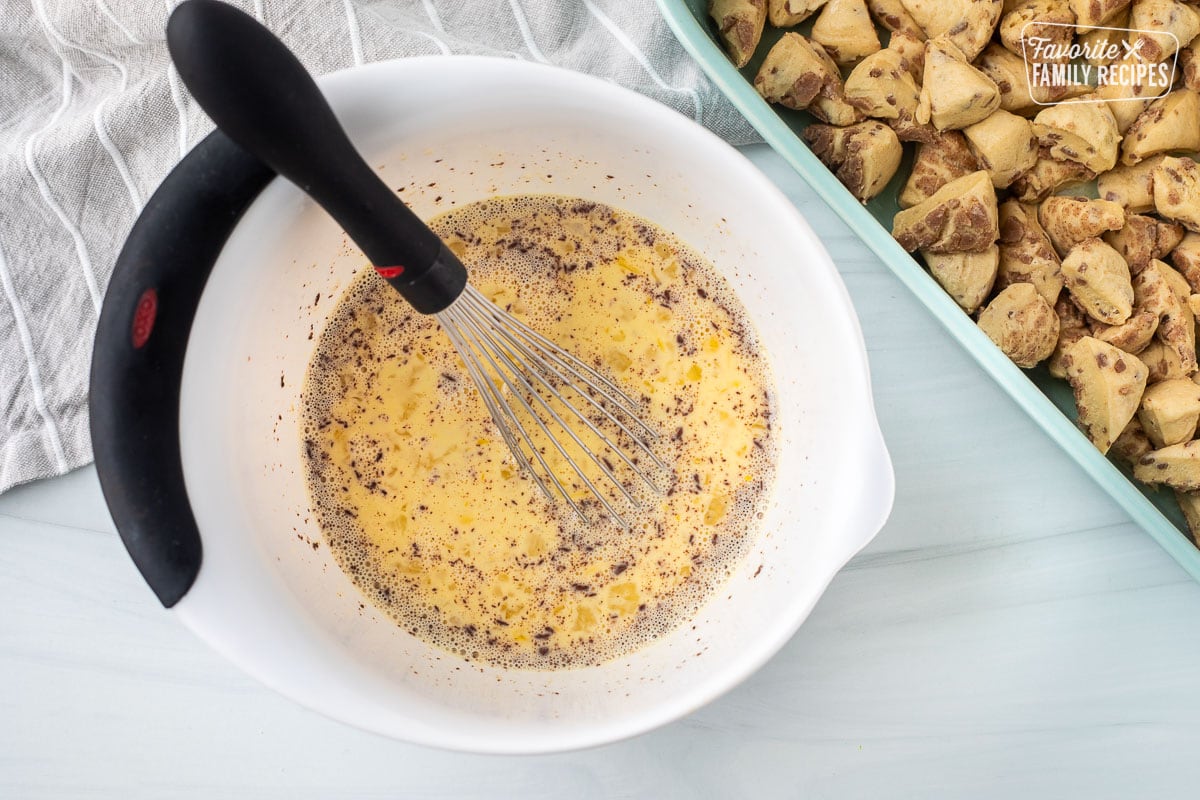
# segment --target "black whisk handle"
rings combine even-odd
[[[419,312],[435,313],[445,308],[461,294],[467,279],[465,268],[440,239],[404,204],[359,155],[310,74],[281,41],[251,16],[219,0],[185,0],[174,9],[167,26],[168,48],[180,76],[198,103],[228,137],[309,194],[341,225],[379,271]]]

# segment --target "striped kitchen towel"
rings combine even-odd
[[[125,236],[149,195],[171,167],[210,130],[211,124],[186,93],[169,61],[163,31],[174,0],[0,0],[0,431],[0,492],[23,481],[59,474],[91,461],[86,389],[93,334],[107,280]],[[676,42],[651,0],[241,0],[237,3],[277,33],[315,74],[359,64],[409,55],[481,54],[532,60],[596,74],[648,95],[696,119],[733,143],[753,142],[757,136]]]

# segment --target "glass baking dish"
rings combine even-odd
[[[706,12],[707,0],[656,0],[666,20],[681,43],[770,146],[795,169],[972,356],[1044,430],[1194,578],[1200,582],[1200,550],[1190,541],[1182,514],[1170,490],[1147,487],[1133,482],[1128,471],[1102,455],[1076,427],[1073,396],[1066,383],[1050,376],[1044,366],[1025,371],[1015,366],[955,303],[920,264],[894,241],[890,234],[892,219],[899,209],[896,198],[908,170],[911,156],[908,152],[894,179],[879,196],[862,205],[810,151],[798,135],[814,119],[806,113],[768,105],[751,84],[764,55],[783,33],[768,24],[754,58],[740,71],[731,63],[715,37],[715,29]]]

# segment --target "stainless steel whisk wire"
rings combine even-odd
[[[642,506],[601,455],[610,451],[657,494],[663,492],[646,471],[574,403],[569,402],[555,383],[569,389],[631,440],[635,448],[661,470],[669,470],[648,444],[660,435],[635,412],[638,403],[598,371],[539,334],[497,306],[468,284],[456,301],[436,315],[482,397],[492,419],[513,456],[549,500],[554,501],[554,494],[524,453],[527,448],[555,489],[581,519],[591,521],[545,458],[502,389],[506,389],[617,525],[629,530],[629,524],[551,430],[551,422],[570,439],[635,509]],[[586,444],[568,421],[552,407],[543,392],[558,402],[581,426],[604,445],[600,454]],[[634,421],[637,433],[596,397],[608,401],[615,411]],[[488,378],[489,368],[499,381]]]

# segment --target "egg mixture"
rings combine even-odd
[[[600,663],[635,650],[690,618],[748,552],[771,486],[776,439],[770,371],[743,308],[724,278],[679,239],[640,217],[606,206],[556,195],[494,198],[448,211],[429,223],[468,268],[471,283],[507,312],[595,368],[640,402],[639,414],[659,435],[649,444],[668,469],[637,459],[657,488],[639,480],[610,453],[605,460],[643,506],[636,510],[610,486],[604,491],[631,526],[628,532],[614,522],[546,441],[536,442],[589,519],[583,522],[566,503],[549,501],[512,456],[462,362],[436,320],[415,312],[373,270],[365,269],[345,291],[319,339],[303,390],[304,454],[313,509],[335,559],[367,598],[420,639],[479,663],[512,668],[554,669]]]

